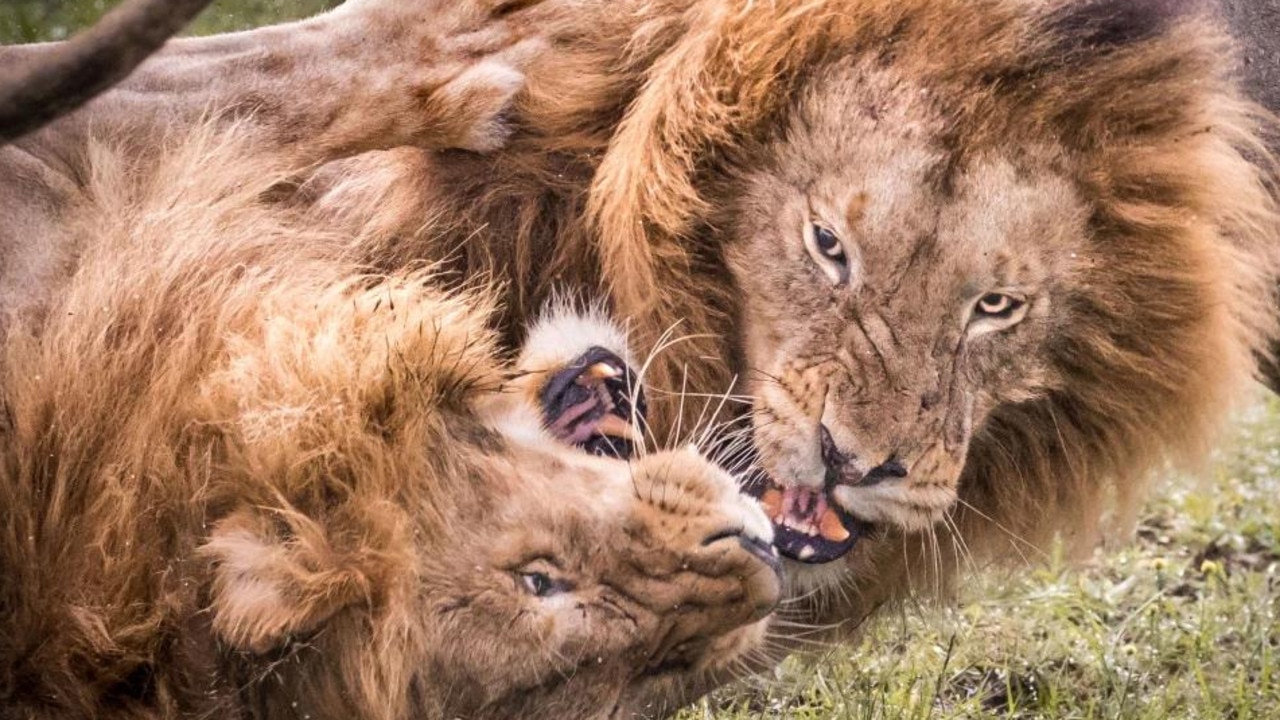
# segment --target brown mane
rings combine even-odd
[[[828,562],[834,582],[815,596],[805,620],[855,620],[884,601],[941,579],[970,552],[1003,559],[1022,557],[1058,533],[1087,548],[1104,511],[1128,512],[1149,475],[1167,462],[1201,457],[1278,330],[1274,279],[1280,275],[1280,224],[1276,177],[1261,139],[1269,121],[1238,90],[1230,40],[1188,0],[814,0],[792,3],[751,0],[622,0],[618,2],[442,3],[437,9],[453,45],[425,31],[427,45],[448,49],[436,87],[384,97],[377,91],[418,78],[411,8],[369,0],[301,25],[177,45],[135,83],[163,89],[146,119],[161,123],[213,98],[249,116],[266,92],[273,101],[257,114],[266,147],[304,163],[337,158],[304,183],[290,208],[309,228],[359,228],[349,259],[386,272],[433,263],[446,281],[497,280],[509,290],[494,320],[510,349],[547,298],[560,290],[606,296],[643,351],[671,332],[682,338],[656,355],[647,372],[654,423],[666,441],[705,420],[702,398],[714,405],[747,374],[744,306],[771,294],[746,297],[726,258],[744,177],[763,170],[766,152],[803,117],[796,100],[849,65],[871,67],[920,89],[942,128],[928,149],[946,159],[921,184],[939,206],[949,201],[983,158],[1034,156],[1083,208],[1081,248],[1054,304],[1049,342],[1035,346],[1049,368],[1048,384],[996,405],[970,433],[955,506],[935,535],[883,527],[885,541],[864,543],[858,572]],[[157,95],[122,92],[96,106],[107,126],[142,137],[132,101]],[[354,82],[345,65],[321,63],[330,41],[388,83]],[[528,63],[502,60],[516,38],[550,45]],[[207,75],[209,66],[226,70],[231,82],[186,91],[187,74]],[[956,483],[956,472],[939,479],[923,466],[907,490]],[[471,74],[447,70],[477,53],[494,59]],[[443,140],[420,122],[421,113],[451,129]],[[367,43],[360,25],[385,34],[386,44]],[[506,114],[518,78],[529,81]],[[478,52],[465,39],[493,35]],[[46,225],[53,214],[21,205]],[[477,134],[471,104],[487,120]],[[93,104],[69,133],[83,132]],[[905,402],[926,405],[913,388]],[[258,52],[261,62],[236,63]]]
[[[553,308],[532,331],[550,334],[528,366],[501,353],[490,321],[497,293],[485,288],[446,292],[429,267],[371,276],[354,263],[368,234],[317,224],[306,214],[263,200],[298,170],[254,145],[249,127],[206,127],[164,138],[157,158],[94,143],[88,149],[91,176],[63,228],[80,241],[78,263],[43,319],[15,322],[0,347],[0,717],[46,718],[331,717],[607,718],[653,675],[669,681],[719,672],[759,646],[781,589],[767,518],[726,473],[692,450],[652,453],[628,461],[591,455],[545,432],[538,383],[587,347],[625,354],[621,332],[603,316]]]
[[[1039,543],[1060,531],[1086,544],[1110,492],[1127,508],[1151,471],[1168,460],[1200,457],[1210,444],[1226,410],[1255,372],[1254,358],[1276,333],[1274,288],[1280,218],[1260,136],[1264,119],[1237,91],[1230,43],[1215,22],[1173,3],[1142,0],[1112,3],[900,0],[817,0],[799,3],[710,1],[621,4],[559,22],[557,52],[538,60],[518,115],[523,125],[508,148],[488,158],[457,155],[413,160],[400,188],[423,199],[377,206],[387,226],[403,231],[370,255],[392,265],[421,256],[452,262],[461,275],[490,274],[514,282],[504,325],[509,335],[544,295],[566,285],[600,288],[648,343],[672,328],[687,338],[659,355],[649,377],[660,388],[724,392],[737,372],[734,291],[721,261],[718,210],[738,168],[751,165],[754,147],[782,126],[790,98],[818,67],[847,56],[872,58],[916,79],[950,109],[948,147],[953,167],[991,148],[1057,146],[1074,168],[1071,181],[1090,206],[1090,239],[1103,261],[1090,268],[1054,348],[1054,362],[1070,380],[1043,399],[1001,408],[975,437],[956,515],[968,546],[1014,557],[1009,544]],[[485,229],[485,242],[442,242],[443,236],[413,237],[421,205],[457,238]],[[864,584],[866,604],[903,579],[889,569]],[[676,408],[658,396],[658,414],[668,428]],[[368,181],[357,169],[339,179],[350,190]],[[887,563],[927,565],[907,556]]]

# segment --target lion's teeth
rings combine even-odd
[[[794,515],[795,511],[796,500],[798,489],[794,486],[786,486],[783,491],[782,513],[788,516]]]
[[[798,555],[798,559],[802,560],[806,560],[812,557],[816,552],[812,545],[806,545],[799,551]]]
[[[607,413],[600,420],[596,427],[597,432],[607,436],[625,439],[639,443],[642,439],[637,432],[634,426],[615,414]]]
[[[775,489],[769,489],[764,492],[760,500],[762,506],[768,516],[776,520],[782,516],[783,504],[783,493]]]
[[[586,369],[584,375],[592,379],[597,380],[609,379],[619,377],[623,372],[611,364],[603,361],[595,364]]]
[[[850,533],[841,521],[837,513],[832,508],[827,508],[820,518],[820,532],[821,536],[828,540],[835,542],[844,542],[850,537]]]

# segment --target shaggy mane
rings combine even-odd
[[[416,563],[401,551],[414,522],[441,529],[478,494],[468,467],[478,432],[469,402],[505,381],[488,325],[489,296],[439,293],[424,270],[382,279],[358,275],[349,261],[352,235],[318,226],[299,213],[266,206],[260,199],[291,170],[255,151],[236,130],[207,128],[168,150],[157,172],[140,172],[112,148],[95,146],[83,204],[67,230],[84,239],[80,271],[59,290],[52,312],[36,326],[15,326],[0,349],[0,509],[0,697],[57,717],[95,717],[104,699],[145,712],[197,697],[208,716],[223,716],[239,703],[214,635],[250,637],[262,628],[211,628],[204,541],[214,518],[247,503],[260,508],[286,508],[346,492],[343,513],[366,513],[373,531],[359,538],[360,549],[333,546],[310,518],[281,512],[281,522],[322,550],[323,562],[342,567],[348,592],[371,604],[415,592]],[[408,692],[394,662],[416,638],[369,637],[385,645],[386,668],[363,669],[357,642],[335,654],[331,663],[362,669],[339,683],[345,700],[390,717]],[[454,457],[431,456],[425,445],[456,446]],[[422,444],[389,441],[402,433],[425,439]],[[433,483],[413,482],[426,468],[431,468]],[[434,426],[404,428],[425,415]]]
[[[954,168],[983,153],[1045,147],[1061,148],[1064,170],[1090,208],[1089,241],[1096,252],[1053,348],[1054,360],[1070,381],[1040,401],[1001,408],[976,435],[961,487],[963,544],[1011,558],[1060,531],[1087,546],[1106,497],[1116,497],[1121,513],[1132,507],[1145,480],[1167,461],[1201,458],[1277,332],[1273,280],[1280,266],[1275,181],[1260,137],[1270,121],[1239,94],[1230,40],[1194,3],[1139,0],[1075,3],[1058,0],[810,0],[794,3],[743,0],[649,0],[554,20],[557,51],[538,61],[517,114],[521,126],[508,149],[486,158],[460,154],[408,161],[399,188],[418,200],[377,206],[392,238],[369,253],[388,264],[429,256],[464,276],[510,278],[513,294],[499,321],[511,343],[540,301],[563,287],[599,288],[645,348],[671,332],[683,337],[657,356],[648,371],[657,428],[689,426],[706,408],[678,398],[681,387],[716,395],[732,388],[737,359],[735,290],[724,268],[715,211],[727,204],[725,185],[785,123],[793,97],[823,66],[849,57],[870,59],[925,87],[948,113],[945,143]],[[449,231],[422,235],[414,226],[424,207]],[[897,578],[887,573],[864,588],[868,604]],[[358,163],[335,184],[360,192]],[[485,241],[449,242],[484,231]]]

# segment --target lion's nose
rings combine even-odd
[[[890,455],[886,460],[863,473],[859,471],[856,454],[838,448],[829,429],[822,423],[820,430],[822,460],[827,471],[829,484],[841,483],[864,486],[874,485],[887,481],[907,477],[909,469],[894,455]]]
[[[884,481],[903,478],[908,475],[908,471],[906,467],[894,457],[890,457],[887,461],[873,468],[867,473],[859,484],[863,486],[868,486],[878,484]]]
[[[701,546],[714,551],[735,548],[745,552],[747,557],[732,561],[737,569],[727,574],[737,577],[747,592],[745,597],[754,604],[747,622],[754,622],[768,615],[775,607],[781,598],[782,568],[777,552],[772,543],[740,527],[731,527],[712,533],[701,542]]]
[[[709,547],[722,541],[736,542],[742,549],[771,568],[775,573],[782,572],[776,549],[770,541],[756,536],[739,527],[714,532],[702,541],[702,547]]]

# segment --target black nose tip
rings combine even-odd
[[[888,480],[904,478],[908,475],[908,470],[902,463],[895,458],[891,458],[880,465],[873,468],[866,474],[861,484],[864,485],[874,485]]]

